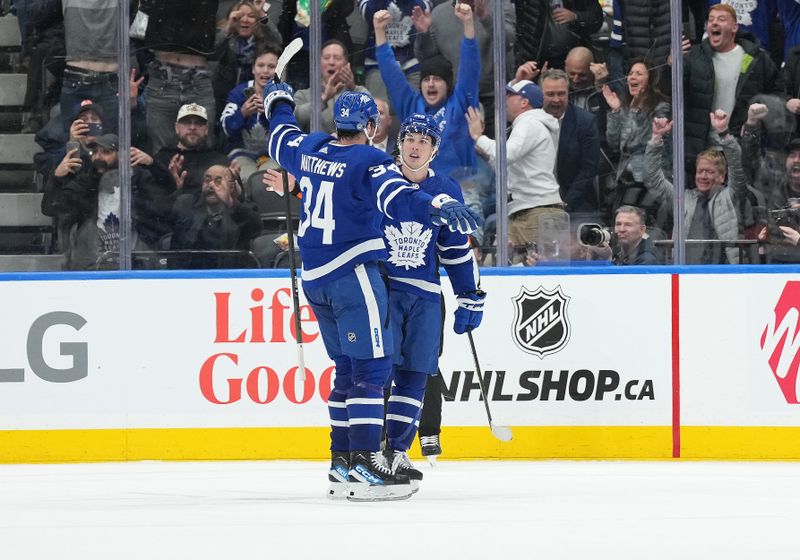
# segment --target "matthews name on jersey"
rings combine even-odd
[[[454,293],[459,294],[476,290],[479,282],[479,273],[467,234],[451,231],[447,226],[431,226],[427,211],[422,213],[402,214],[400,218],[386,216],[383,225],[383,233],[390,253],[386,263],[391,289],[410,292],[432,300],[439,300],[441,291],[438,265],[444,266],[451,281]],[[458,201],[464,202],[459,184],[452,178],[438,175],[429,169],[427,178],[418,185],[422,191],[434,196],[443,193]]]
[[[289,104],[279,103],[272,111],[268,144],[271,156],[285,169],[295,176],[303,195],[298,241],[303,263],[301,276],[305,285],[311,287],[343,276],[360,263],[387,259],[388,255],[381,228],[384,216],[429,216],[432,197],[406,180],[388,155],[368,145],[338,145],[336,139],[324,133],[303,134],[299,129]]]

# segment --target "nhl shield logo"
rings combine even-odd
[[[519,295],[512,299],[515,307],[515,315],[512,329],[515,342],[524,351],[535,355],[540,358],[557,352],[563,348],[569,340],[571,331],[567,313],[567,306],[570,298],[563,293],[559,285],[554,291],[548,291],[541,287],[532,292],[523,286]]]

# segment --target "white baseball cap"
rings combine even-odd
[[[207,121],[208,119],[206,108],[196,103],[190,103],[184,105],[180,107],[177,117],[176,122],[178,122],[184,118],[188,116],[197,116]]]

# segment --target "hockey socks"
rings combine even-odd
[[[348,392],[346,403],[349,422],[349,447],[351,451],[356,450],[379,451],[383,427],[384,411],[383,389],[391,371],[391,357],[383,357],[369,360],[353,359],[352,386]]]
[[[349,418],[346,404],[347,394],[335,389],[330,392],[328,403],[328,407],[331,429],[331,450],[349,451]]]
[[[420,372],[398,369],[394,375],[394,381],[387,406],[386,425],[388,448],[392,450],[407,451],[410,447],[415,437],[428,375]]]
[[[381,385],[375,385],[360,383],[351,388],[346,401],[347,413],[349,420],[349,450],[358,450],[379,451],[380,445],[384,410],[383,391]]]

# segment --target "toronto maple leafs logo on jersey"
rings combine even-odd
[[[410,16],[404,15],[401,9],[393,2],[388,5],[387,9],[391,16],[390,24],[386,28],[387,41],[391,47],[395,48],[409,45],[413,24]]]
[[[727,4],[733,7],[737,14],[737,24],[742,25],[749,26],[753,25],[753,19],[752,15],[758,7],[758,3],[757,0],[723,0],[722,3]]]
[[[425,254],[432,237],[432,230],[417,222],[400,222],[400,228],[390,225],[385,226],[384,235],[389,245],[390,252],[388,262],[399,268],[403,267],[407,270],[420,267],[425,265]]]

